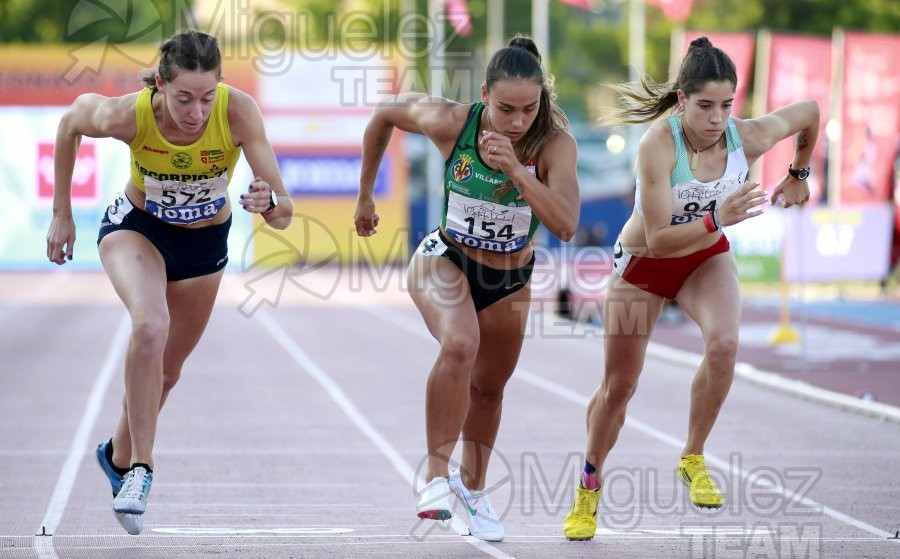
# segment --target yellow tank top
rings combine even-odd
[[[130,145],[131,157],[131,181],[146,194],[145,210],[170,223],[188,224],[212,218],[224,206],[227,199],[227,187],[242,148],[234,145],[227,117],[229,88],[220,82],[217,86],[215,101],[203,135],[190,145],[183,146],[172,144],[163,137],[156,123],[151,102],[153,90],[147,87],[139,94],[135,105],[136,119],[136,134]]]

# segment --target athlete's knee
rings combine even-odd
[[[505,384],[492,383],[482,382],[474,379],[470,385],[470,400],[474,403],[486,406],[499,407],[502,403]]]
[[[446,362],[452,363],[458,366],[473,366],[478,350],[479,342],[476,336],[468,335],[464,333],[449,333],[442,337],[440,345],[440,358]]]
[[[706,342],[705,357],[709,366],[715,369],[726,368],[732,368],[736,360],[738,342],[736,336],[724,335],[716,335]]]
[[[155,358],[161,356],[169,334],[169,318],[167,314],[161,313],[146,313],[133,317],[131,339],[133,351],[139,354],[147,354]]]
[[[608,408],[613,409],[624,408],[635,393],[637,384],[636,379],[623,376],[609,377],[608,375],[600,389],[600,395]]]
[[[180,378],[181,374],[181,369],[173,369],[171,370],[165,369],[163,373],[163,392],[166,393],[168,392],[176,385]]]
[[[643,360],[640,355],[630,356],[628,352],[613,352],[615,356],[608,352],[605,362],[605,373],[603,382],[598,390],[598,395],[608,407],[613,408],[625,407],[635,392],[643,364]]]

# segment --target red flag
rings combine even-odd
[[[460,35],[464,37],[470,35],[473,29],[471,17],[466,0],[445,0],[445,7],[449,21],[454,30]]]
[[[766,113],[793,102],[808,99],[817,101],[821,112],[819,136],[810,161],[813,172],[808,181],[810,189],[809,204],[818,204],[825,193],[825,167],[826,155],[825,126],[829,118],[829,109],[831,101],[831,63],[832,39],[789,34],[773,33],[768,38],[768,48],[760,49],[769,53],[768,62],[761,55],[757,57],[757,63],[767,68],[768,79],[764,91],[760,91],[762,84],[756,82],[756,95],[766,95]],[[764,188],[773,188],[786,173],[787,165],[793,160],[796,138],[790,137],[779,142],[761,158],[761,179]]]
[[[560,0],[562,3],[579,8],[587,10],[592,10],[592,0]]]
[[[900,49],[900,35],[856,32],[844,32],[841,51],[835,54],[843,57],[843,75],[840,80],[841,99],[839,116],[841,133],[835,160],[838,164],[836,195],[830,202],[840,206],[890,201],[900,118],[900,68],[896,63],[897,53]]]
[[[648,4],[656,5],[662,10],[666,18],[681,23],[687,20],[690,14],[692,5],[692,0],[646,0]]]

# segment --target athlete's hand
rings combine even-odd
[[[240,203],[246,211],[253,213],[262,213],[268,210],[270,203],[272,190],[269,184],[260,177],[256,176],[249,186],[248,192],[240,195]]]
[[[511,142],[509,138],[496,132],[483,131],[483,135],[479,140],[481,156],[491,166],[499,170],[509,176],[516,167],[521,164],[518,160]]]
[[[722,226],[730,226],[741,222],[749,218],[762,214],[764,210],[762,208],[758,209],[753,209],[766,203],[766,194],[763,190],[759,188],[759,182],[747,182],[740,189],[728,196],[717,212],[719,221]]]
[[[772,205],[778,205],[785,208],[795,205],[800,205],[808,201],[810,196],[809,186],[807,179],[801,180],[795,178],[790,175],[785,175],[782,179],[776,186],[771,196],[770,201]]]
[[[62,265],[68,260],[73,260],[73,249],[75,238],[75,225],[72,216],[63,217],[53,216],[47,235],[47,254],[49,261]]]
[[[354,215],[354,223],[358,236],[366,237],[376,234],[380,218],[375,210],[375,204],[374,197],[361,194],[358,198]]]

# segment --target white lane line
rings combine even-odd
[[[362,484],[354,483],[255,483],[233,482],[168,482],[164,483],[157,483],[152,486],[157,487],[188,487],[192,488],[197,487],[214,488],[251,488],[256,489],[279,488],[326,488],[349,487],[358,488]]]
[[[180,526],[178,527],[164,527],[154,528],[153,532],[157,534],[214,537],[227,536],[256,537],[272,535],[277,536],[314,537],[325,535],[336,535],[354,533],[353,529],[349,527],[322,527],[318,526],[274,528],[270,527],[263,528],[215,527],[200,527],[194,526],[188,527]],[[350,537],[359,537],[355,535]]]
[[[735,368],[735,376],[760,386],[790,395],[867,416],[900,424],[900,407],[880,402],[862,400],[849,395],[818,387],[809,383],[789,378],[777,373],[766,371],[744,362],[737,362]],[[589,335],[598,339],[603,336],[602,326],[552,318],[548,318],[546,314],[537,314],[541,321],[537,328],[584,339]],[[660,343],[649,342],[647,355],[696,368],[702,360],[704,356]]]
[[[797,493],[767,480],[760,479],[744,470],[712,454],[704,454],[706,461],[726,471],[736,472],[742,480],[747,481],[753,476],[752,484],[776,491],[789,499],[803,504],[817,510],[821,510],[825,515],[874,535],[887,538],[893,535],[890,533]],[[684,440],[675,437],[663,432],[640,420],[626,416],[625,424],[680,451],[684,448]],[[553,382],[523,370],[519,369],[513,377],[519,379],[546,390],[549,385],[557,385]],[[587,407],[589,398],[559,385],[551,392],[580,405]]]
[[[35,533],[48,535],[35,535],[33,546],[40,559],[58,559],[53,547],[53,537],[66,507],[83,458],[90,449],[89,438],[93,430],[112,377],[121,367],[122,356],[130,334],[130,319],[126,314],[122,319],[114,336],[103,363],[92,387],[85,410],[72,440],[70,448],[41,524]]]
[[[254,314],[253,319],[258,321],[307,374],[317,382],[365,436],[378,448],[405,480],[415,488],[424,484],[417,483],[417,477],[413,469],[391,443],[378,431],[327,372],[320,367],[300,348],[278,323],[263,310]],[[467,532],[467,528],[457,515],[452,517],[450,526],[461,535],[466,542],[488,555],[500,559],[509,559],[513,557],[486,542],[470,536],[462,536]]]
[[[890,538],[893,534],[801,495],[795,492],[772,483],[766,484],[764,480],[753,478],[752,483],[774,490],[789,499],[820,510],[826,515],[834,519],[879,537]],[[529,372],[518,367],[512,378],[520,380],[584,407],[588,404],[590,398],[565,386]],[[412,333],[428,339],[433,339],[422,324],[392,310],[382,308],[375,312],[367,312]],[[627,416],[624,424],[679,450],[683,449],[685,442],[633,417]],[[751,476],[747,471],[711,454],[705,454],[706,461],[726,470],[730,468],[739,475],[742,480],[747,481]]]
[[[273,545],[291,545],[286,543],[274,543],[274,540],[313,539],[327,537],[328,543],[311,545],[331,545],[331,540],[342,540],[339,545],[357,545],[355,540],[370,539],[395,540],[395,544],[417,544],[406,536],[393,533],[374,533],[360,534],[352,531],[356,526],[344,526],[337,529],[304,534],[297,531],[297,524],[290,524],[281,528],[271,526],[259,530],[236,528],[208,527],[209,533],[202,533],[203,526],[186,527],[154,528],[152,534],[142,535],[140,549],[159,547],[180,548],[209,546],[209,542],[172,545],[152,545],[157,541],[176,541],[189,536],[193,539],[214,539],[229,540],[225,545],[251,545],[233,542],[230,538],[263,540],[262,545],[269,545],[268,541],[273,540]],[[676,541],[701,536],[725,540],[743,542],[745,548],[749,538],[753,538],[761,546],[762,541],[768,543],[777,536],[777,529],[749,525],[742,530],[736,525],[729,529],[713,526],[703,529],[618,530],[600,527],[597,531],[598,536],[627,539]],[[566,538],[561,534],[509,535],[503,542],[512,543],[567,542]],[[816,534],[815,539],[824,543],[847,542],[856,543],[881,542],[888,546],[892,538],[871,537],[831,536]],[[115,546],[109,543],[105,545],[78,545],[78,550],[97,549],[111,549],[117,546],[134,547],[135,540],[125,535],[103,535],[103,542],[116,542]],[[92,543],[98,541],[98,533],[88,534],[65,534],[58,537],[67,541],[82,540]],[[428,540],[444,540],[437,543],[452,543],[460,538],[458,534],[431,534]],[[21,534],[0,534],[0,538],[15,539],[21,538]],[[530,526],[558,529],[558,524],[539,524]],[[788,536],[783,542],[794,540],[794,545],[798,543],[795,536]],[[200,530],[200,534],[196,532],[187,533],[188,529]],[[873,557],[871,548],[866,548],[870,553],[869,557]],[[424,545],[435,541],[422,541]],[[357,544],[368,545],[369,541]]]
[[[780,392],[876,418],[900,424],[900,407],[879,402],[867,401],[834,391],[821,388],[805,382],[785,377],[776,373],[761,370],[747,363],[740,362],[735,365],[735,375],[751,382]],[[648,355],[696,368],[702,360],[702,356],[675,348],[651,342],[648,347]]]

